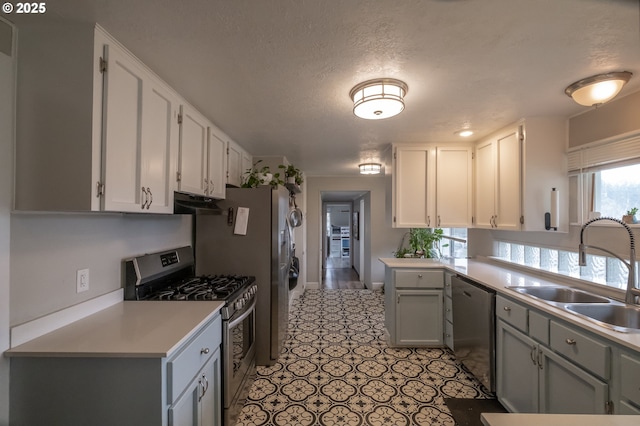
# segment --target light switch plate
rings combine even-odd
[[[79,269],[81,270],[77,270],[76,281],[76,292],[79,293],[84,292],[89,290],[89,269]]]

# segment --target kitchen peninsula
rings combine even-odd
[[[402,272],[427,272],[437,270],[459,275],[496,292],[496,355],[497,397],[509,411],[561,413],[577,405],[590,414],[640,414],[640,391],[636,388],[640,378],[640,331],[624,333],[612,330],[581,318],[563,308],[523,294],[509,287],[580,286],[579,282],[569,284],[566,279],[536,273],[515,267],[510,267],[488,258],[444,260],[380,258],[387,271]],[[385,295],[393,289],[385,279]],[[512,364],[519,366],[519,371],[508,370]],[[536,357],[529,359],[529,353],[536,350]],[[526,352],[526,359],[519,359],[522,351]],[[524,379],[533,381],[529,389],[529,382],[522,383]],[[583,393],[574,386],[584,386]],[[518,384],[510,383],[512,379],[520,380]],[[527,373],[528,366],[532,366],[531,374]],[[584,400],[576,402],[580,395]],[[456,332],[454,322],[452,333]],[[574,391],[568,391],[573,385]]]

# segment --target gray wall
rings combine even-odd
[[[390,209],[391,197],[385,190],[389,176],[359,176],[355,177],[307,177],[307,270],[306,281],[310,283],[321,283],[320,270],[320,258],[322,226],[321,214],[322,210],[321,192],[340,191],[370,191],[368,206],[370,212],[369,219],[360,233],[367,233],[371,241],[370,252],[365,254],[364,280],[367,287],[371,289],[372,283],[381,283],[384,279],[384,265],[377,259],[381,257],[392,257],[402,236],[406,230],[391,228],[391,222],[386,217],[387,209]]]
[[[12,201],[13,173],[14,92],[14,61],[11,55],[12,49],[8,48],[12,46],[12,34],[11,27],[0,17],[0,354],[9,348],[10,299],[10,212]],[[9,360],[0,355],[0,425],[8,425],[9,419]]]
[[[122,287],[122,259],[136,255],[191,244],[191,216],[154,215],[132,215],[89,213],[85,214],[13,214],[11,218],[11,326],[22,323],[110,292]],[[76,294],[76,269],[90,268],[90,290]]]

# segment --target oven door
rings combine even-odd
[[[254,364],[255,354],[255,297],[249,306],[244,310],[236,313],[233,317],[223,323],[223,349],[224,363],[223,367],[224,399],[224,406],[227,410],[232,405],[247,375],[251,370]]]

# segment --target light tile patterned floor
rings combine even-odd
[[[389,348],[384,338],[384,316],[383,295],[380,291],[362,290],[307,290],[294,304],[290,312],[289,335],[282,354],[277,363],[270,367],[258,367],[257,376],[245,405],[238,419],[237,426],[284,425],[451,425],[455,423],[444,403],[444,397],[473,398],[487,398],[491,397],[480,383],[466,372],[448,349],[400,348]]]

